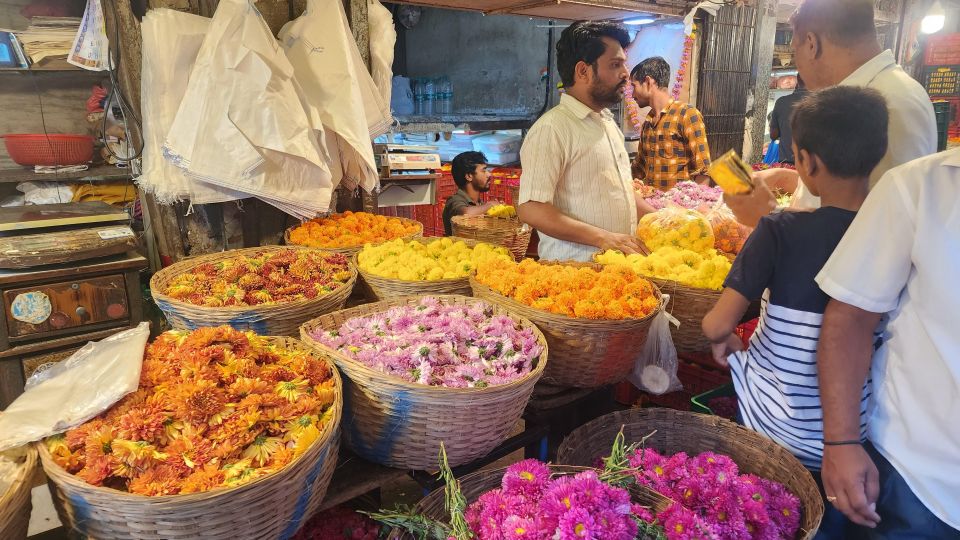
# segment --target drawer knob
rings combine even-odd
[[[87,310],[85,307],[81,306],[76,308],[76,314],[81,317],[87,315]]]

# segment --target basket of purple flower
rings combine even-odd
[[[622,429],[628,442],[644,440],[646,444],[629,457],[638,482],[676,501],[667,510],[656,513],[658,522],[663,525],[668,539],[689,537],[677,533],[693,530],[703,531],[702,538],[723,538],[807,540],[815,536],[824,511],[821,495],[812,476],[790,452],[768,439],[742,426],[717,417],[668,409],[653,408],[618,412],[601,417],[574,430],[558,448],[558,462],[570,465],[592,465],[609,453],[610,443]]]
[[[483,457],[510,435],[547,363],[547,342],[534,324],[499,307],[472,298],[446,295],[431,297],[403,297],[359,306],[319,317],[301,326],[302,340],[332,357],[346,377],[343,437],[346,446],[365,459],[391,467],[424,470],[434,469],[441,441],[445,444],[453,467]]]

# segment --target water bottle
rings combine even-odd
[[[436,96],[436,81],[432,78],[427,78],[424,83],[424,96],[423,100],[424,106],[424,110],[423,114],[428,115],[434,114],[434,107]]]
[[[414,115],[420,115],[424,114],[424,87],[422,78],[415,78],[413,81],[413,88],[415,108]]]
[[[441,78],[440,89],[440,112],[443,114],[452,114],[452,84],[448,77],[445,76]]]

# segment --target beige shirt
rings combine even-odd
[[[551,204],[568,217],[614,233],[633,234],[637,225],[637,214],[630,164],[622,133],[608,110],[597,113],[573,97],[563,94],[557,106],[546,113],[534,124],[524,141],[520,154],[523,168],[520,184],[520,203],[531,201]],[[540,232],[539,254],[541,259],[589,261],[598,248],[552,238]]]

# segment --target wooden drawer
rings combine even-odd
[[[10,339],[26,338],[36,334],[62,331],[94,324],[125,321],[131,316],[126,284],[123,273],[20,288],[4,291],[3,300]]]

